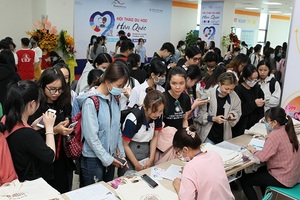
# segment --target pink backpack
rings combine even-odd
[[[18,178],[17,174],[15,170],[11,155],[7,142],[6,138],[12,133],[16,131],[21,128],[22,128],[26,127],[22,124],[20,123],[17,123],[11,131],[11,132],[6,131],[3,133],[0,132],[0,186],[1,186],[6,183],[10,182]],[[2,117],[1,122],[2,123],[4,124],[5,122],[6,116]]]

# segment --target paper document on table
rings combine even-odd
[[[69,199],[70,200],[76,200],[89,199],[108,200],[119,200],[119,198],[112,192],[107,188],[101,184],[99,183],[100,184],[96,184],[88,186],[75,190],[72,191],[65,194]]]
[[[151,173],[150,177],[155,180],[161,180],[163,179],[163,175],[165,172],[165,170],[161,168],[155,167],[151,167]]]
[[[222,148],[235,151],[240,151],[242,148],[242,146],[236,145],[227,141],[223,141],[223,142],[216,144],[216,146],[222,147]]]
[[[171,164],[168,169],[167,169],[163,175],[163,178],[168,179],[173,181],[176,178],[181,178],[182,172],[182,166]]]
[[[265,140],[263,140],[256,138],[252,138],[250,142],[249,141],[249,145],[253,145],[251,146],[255,147],[256,150],[262,150],[265,142]]]

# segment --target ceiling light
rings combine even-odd
[[[281,11],[269,11],[269,13],[277,14],[282,13]]]
[[[259,8],[253,7],[247,7],[244,9],[249,10],[261,10]]]
[[[282,5],[282,3],[276,2],[265,2],[262,4],[269,5]]]

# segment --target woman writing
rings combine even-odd
[[[143,106],[139,108],[142,122],[142,124],[140,128],[137,132],[135,131],[139,120],[132,112],[128,114],[123,125],[123,143],[126,155],[128,161],[129,169],[134,169],[138,171],[152,166],[153,164],[157,141],[158,136],[158,132],[162,129],[162,115],[164,108],[166,104],[163,94],[159,91],[155,90],[150,90],[147,94],[144,100]],[[149,158],[143,166],[140,162],[138,161]]]
[[[42,97],[42,93],[37,84],[31,81],[21,81],[10,83],[4,105],[5,114],[4,112],[6,134],[9,133],[7,140],[13,160],[14,166],[20,181],[22,182],[26,180],[33,180],[42,177],[45,179],[47,178],[43,172],[44,166],[51,166],[51,164],[54,160],[56,151],[55,147],[53,126],[56,118],[56,115],[50,112],[46,112],[42,114],[42,117],[38,118],[31,126],[27,124],[28,117],[34,114],[39,107]],[[45,142],[35,129],[40,129],[35,125],[41,120],[43,120],[45,128],[45,135],[44,133]],[[14,132],[15,127],[22,125],[24,127],[15,131]],[[2,133],[5,130],[1,130]]]
[[[257,200],[258,198],[253,186],[260,186],[263,194],[267,186],[286,187],[291,187],[300,182],[300,158],[299,143],[295,131],[291,117],[285,113],[284,109],[280,107],[274,107],[265,112],[265,124],[268,134],[266,141],[262,150],[257,150],[252,146],[247,147],[250,152],[262,162],[266,162],[266,165],[258,169],[257,172],[243,175],[241,181],[241,185],[247,198],[251,200]]]
[[[187,163],[184,168],[182,174],[181,179],[177,178],[173,181],[173,185],[175,189],[178,194],[180,200],[209,200],[214,199],[231,200],[235,199],[230,189],[229,183],[224,169],[223,162],[221,158],[216,152],[210,151],[203,152],[200,147],[202,142],[198,135],[194,126],[191,126],[185,129],[181,129],[176,132],[173,139],[173,146],[178,156],[184,159]]]
[[[210,98],[208,106],[202,106],[200,109],[199,116],[194,119],[194,123],[201,125],[200,137],[202,141],[207,142],[214,144],[219,143],[225,140],[232,138],[232,134],[231,127],[235,126],[239,119],[241,115],[241,106],[240,99],[234,91],[237,81],[236,77],[233,73],[229,72],[224,72],[219,76],[218,81],[218,86],[209,90],[208,93],[208,97]]]
[[[97,87],[93,88],[88,92],[78,96],[77,99],[79,104],[82,109],[82,132],[84,139],[83,149],[81,159],[81,172],[80,183],[81,187],[102,181],[109,181],[113,179],[114,175],[115,167],[123,167],[122,163],[115,158],[114,157],[124,158],[125,156],[120,129],[120,109],[117,98],[122,92],[125,85],[129,78],[129,70],[124,62],[116,61],[110,64],[103,75],[95,85],[100,85]],[[97,112],[93,101],[89,96],[96,96],[99,101],[99,111]]]

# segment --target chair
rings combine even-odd
[[[284,188],[271,186],[267,187],[265,194],[265,195],[262,200],[268,200],[277,199],[277,198],[279,194],[285,197],[295,200],[300,200],[300,183],[299,183],[294,186],[295,187],[289,188]]]

